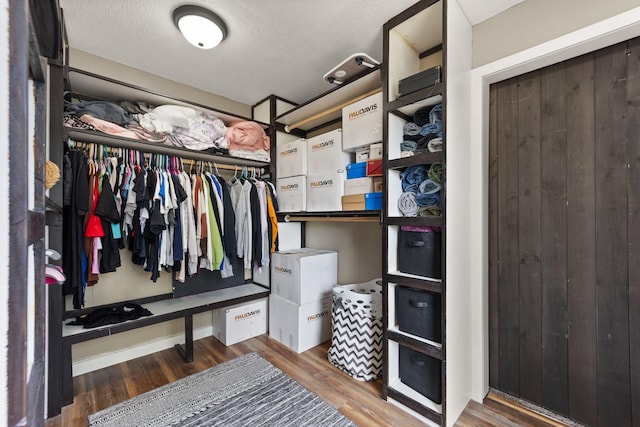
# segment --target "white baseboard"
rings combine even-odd
[[[158,340],[147,342],[140,345],[117,351],[103,353],[85,359],[74,361],[72,365],[73,377],[77,376],[126,361],[167,349],[172,348],[177,344],[184,344],[184,334],[179,334]],[[206,326],[194,330],[193,333],[194,340],[199,339],[213,335],[213,326]]]

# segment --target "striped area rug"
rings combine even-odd
[[[117,426],[286,426],[355,426],[351,421],[256,353],[250,353],[171,383],[90,415],[89,424],[96,427]]]

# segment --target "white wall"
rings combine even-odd
[[[69,61],[71,67],[90,72],[134,85],[142,88],[154,90],[160,94],[208,106],[214,106],[220,110],[245,117],[251,117],[251,107],[233,100],[188,86],[181,83],[166,79],[140,70],[96,56],[86,52],[75,49],[69,49]]]
[[[0,37],[0,58],[5,58],[0,62],[2,66],[0,73],[0,182],[9,183],[9,172],[8,151],[9,141],[8,137],[9,99],[9,69],[8,22],[8,0],[0,0],[0,28],[4,28],[3,37]],[[0,284],[0,305],[2,314],[0,316],[0,420],[6,420],[8,412],[7,387],[7,347],[8,341],[7,337],[8,329],[8,287],[6,282],[9,271],[9,239],[0,239]],[[0,185],[0,229],[6,233],[9,228],[9,185]]]
[[[338,284],[360,283],[381,277],[382,271],[382,250],[381,246],[382,238],[382,227],[376,222],[308,222],[306,226],[306,246],[310,248],[334,250],[338,252]]]
[[[630,10],[524,50],[472,70],[471,77],[471,116],[470,125],[473,130],[470,143],[469,202],[475,209],[470,217],[468,243],[472,256],[469,260],[470,297],[471,376],[472,398],[481,402],[488,389],[488,309],[487,304],[488,286],[488,127],[489,85],[533,70],[636,37],[640,35],[640,6]],[[596,1],[589,1],[587,5],[582,1],[581,10],[587,8]],[[530,16],[528,20],[537,21],[536,16]],[[527,27],[522,21],[523,28]]]
[[[638,0],[527,0],[473,27],[473,66],[477,67],[540,44],[614,16],[638,6]]]

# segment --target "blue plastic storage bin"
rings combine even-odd
[[[364,194],[365,198],[365,210],[382,210],[382,192],[373,192]]]
[[[361,162],[357,163],[347,164],[347,179],[360,178],[366,176],[366,170],[367,162]]]

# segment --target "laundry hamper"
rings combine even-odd
[[[337,286],[333,288],[332,309],[332,339],[328,354],[329,362],[355,379],[362,381],[369,381],[377,379],[382,375],[383,361],[382,349],[383,345],[382,296],[381,280],[377,279],[364,283]]]

